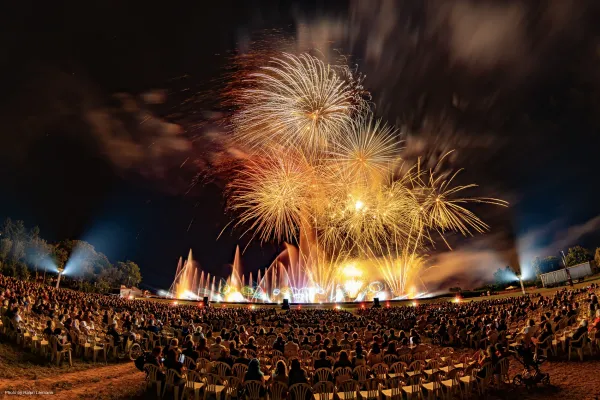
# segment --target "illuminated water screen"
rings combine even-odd
[[[179,260],[175,279],[169,291],[164,293],[167,297],[199,301],[206,297],[215,302],[239,302],[280,303],[285,299],[295,303],[314,303],[356,301],[370,301],[377,296],[380,300],[401,299],[427,297],[427,288],[418,278],[404,294],[396,295],[391,287],[379,276],[375,265],[365,261],[352,261],[335,269],[338,273],[326,287],[310,279],[310,274],[302,270],[299,250],[294,246],[285,243],[285,248],[277,257],[271,265],[255,274],[242,275],[239,246],[236,250],[230,276],[226,278],[218,278],[204,273],[193,259],[191,249],[186,261]]]

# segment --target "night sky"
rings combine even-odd
[[[550,255],[575,243],[600,248],[599,172],[600,82],[600,28],[596,23],[599,12],[593,1],[566,2],[562,0],[525,2],[467,1],[246,2],[225,0],[216,2],[146,3],[107,1],[98,4],[17,2],[3,6],[0,67],[3,90],[0,96],[0,217],[9,216],[40,227],[42,236],[53,242],[71,237],[89,241],[112,260],[132,259],[140,265],[146,286],[167,289],[174,276],[177,260],[191,249],[204,270],[226,276],[224,266],[231,262],[240,232],[228,229],[216,240],[232,217],[225,214],[221,181],[189,186],[206,165],[213,151],[206,138],[209,132],[220,131],[212,117],[227,114],[218,97],[235,54],[246,52],[265,42],[276,48],[279,41],[298,50],[317,49],[326,59],[341,52],[366,75],[365,85],[372,92],[376,114],[403,128],[407,159],[422,154],[429,163],[451,148],[457,150],[450,162],[465,169],[460,180],[482,184],[472,195],[501,197],[511,202],[510,209],[475,208],[492,227],[489,234],[466,240],[450,237],[456,251],[451,255],[439,247],[433,252],[449,271],[430,278],[448,285],[489,275],[499,266],[514,262],[511,255],[516,250],[523,264],[533,255]],[[247,273],[267,265],[281,248],[276,244],[250,245],[243,259]]]

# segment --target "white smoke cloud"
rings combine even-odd
[[[450,3],[445,3],[441,7],[433,8],[433,20],[449,29],[448,44],[451,56],[456,61],[463,62],[473,67],[482,67],[487,68],[494,67],[500,63],[511,64],[517,61],[521,63],[529,48],[525,26],[526,9],[519,3],[505,3],[475,2],[466,0]]]
[[[600,230],[600,214],[582,223],[561,228],[562,221],[556,220],[530,230],[517,237],[514,243],[507,242],[500,234],[489,234],[474,238],[452,251],[446,251],[432,257],[431,263],[434,267],[424,272],[422,278],[429,290],[439,290],[454,286],[471,289],[493,281],[493,273],[499,268],[503,268],[508,265],[514,268],[519,267],[513,264],[517,256],[523,276],[527,279],[533,277],[535,273],[531,265],[535,257],[558,256],[561,250],[566,251],[568,247],[579,244],[586,236]]]

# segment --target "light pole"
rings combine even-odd
[[[521,275],[517,275],[517,277],[519,280],[522,290],[522,294],[525,295],[526,295],[526,294],[523,282],[522,277]]]
[[[61,277],[64,271],[64,268],[60,267],[58,269],[58,276],[56,285],[56,289],[60,288],[59,287]]]

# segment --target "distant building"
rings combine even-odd
[[[127,288],[126,286],[122,285],[120,289],[120,297],[123,298],[130,298],[130,297],[134,298],[143,297],[144,294],[142,290],[135,287]]]

